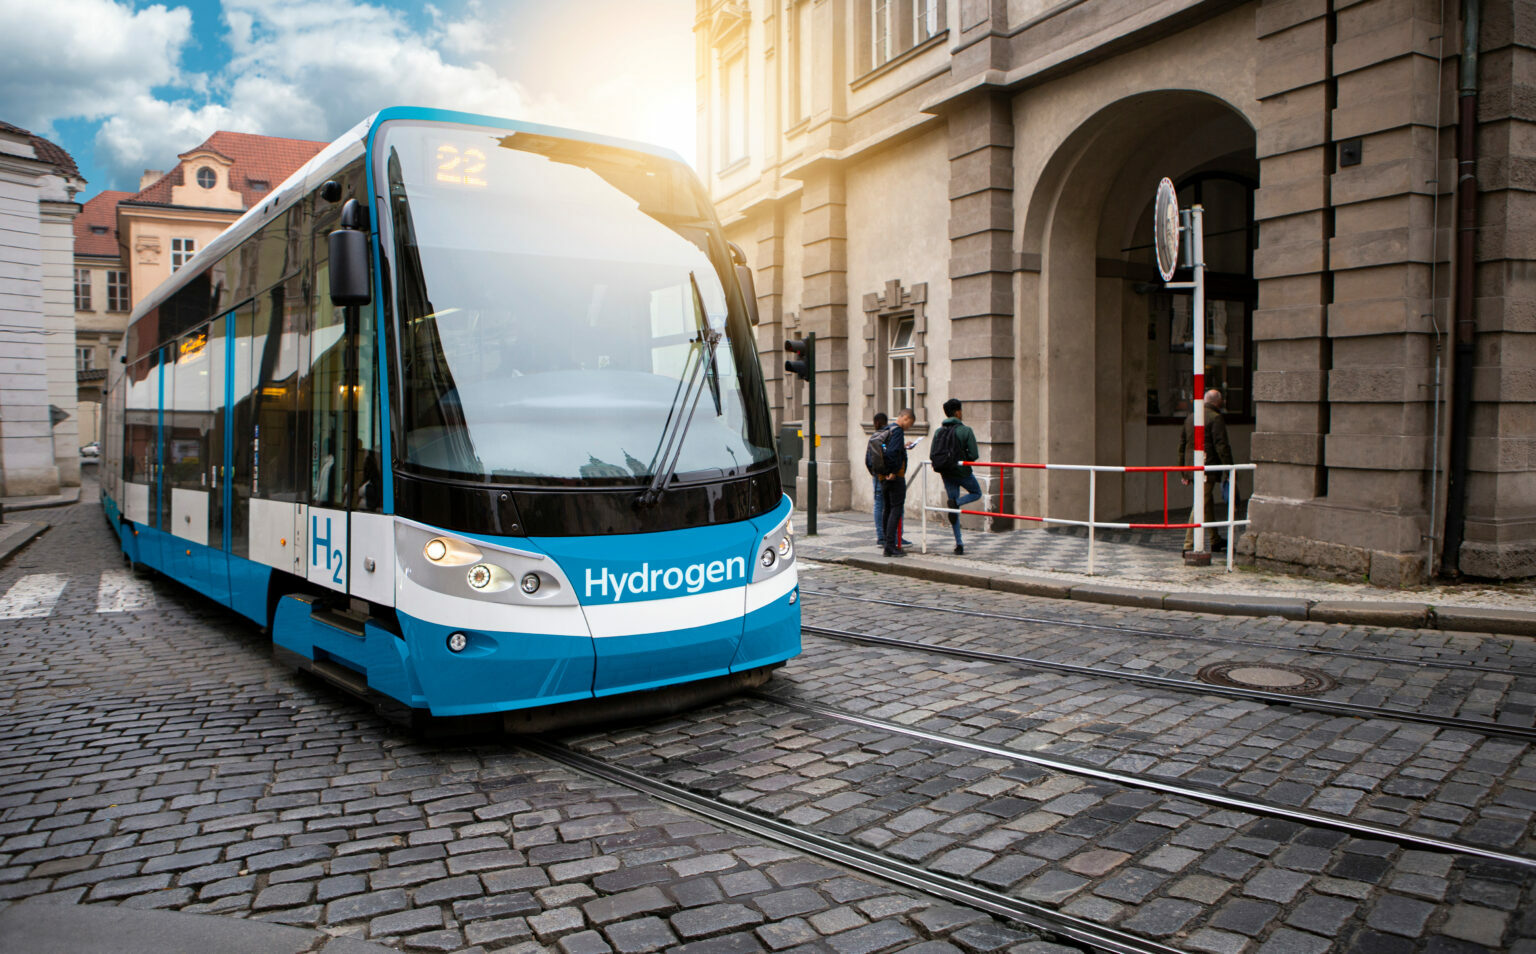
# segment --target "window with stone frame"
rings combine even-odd
[[[794,58],[791,86],[791,125],[797,125],[810,118],[813,93],[814,48],[812,44],[812,19],[814,12],[814,0],[795,0],[793,7],[791,46]]]
[[[923,407],[926,397],[926,283],[918,283],[906,289],[897,279],[887,282],[884,292],[864,295],[863,308],[866,316],[863,336],[865,344],[864,421],[871,427],[874,413],[883,412],[893,419],[902,407],[911,407],[918,418],[914,430],[923,431],[927,426]]]
[[[107,310],[115,312],[129,311],[129,280],[127,271],[110,270],[106,273],[107,279]]]
[[[77,372],[93,370],[95,363],[95,354],[96,350],[94,346],[76,347],[76,366]]]
[[[860,0],[858,24],[860,37],[858,64],[861,73],[875,70],[900,58],[909,51],[921,46],[946,31],[945,0]]]
[[[89,269],[77,268],[74,271],[74,307],[76,311],[88,311],[92,309],[92,288],[91,273]]]
[[[747,158],[748,150],[747,139],[748,129],[747,66],[745,45],[722,57],[720,71],[720,168],[728,169]]]
[[[195,253],[195,240],[191,238],[172,238],[171,259],[171,269],[173,273],[192,258]]]

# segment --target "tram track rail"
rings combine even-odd
[[[950,646],[812,625],[802,625],[802,632],[830,639],[1016,666],[1021,668],[1129,682],[1164,689],[1280,705],[1311,711],[1369,719],[1384,719],[1422,724],[1450,730],[1466,731],[1536,743],[1536,728],[1481,720],[1431,714],[1393,707],[1383,707],[1256,689],[1216,685],[1207,682],[1068,663],[1012,654]],[[1261,660],[1252,665],[1264,665]]]
[[[527,751],[578,772],[626,787],[714,822],[878,878],[1017,923],[1065,941],[1113,954],[1180,954],[1179,949],[980,886],[959,878],[938,873],[819,833],[705,796],[679,785],[662,781],[546,740],[525,738],[517,743]]]
[[[1195,642],[1279,651],[1299,655],[1328,656],[1372,662],[1500,675],[1522,675],[1536,678],[1536,671],[1515,670],[1435,659],[1384,659],[1380,654],[1321,648],[1304,648],[1279,643],[1240,639],[1203,634],[1178,632],[1104,623],[1094,623],[1063,618],[1002,613],[940,606],[914,602],[862,596],[801,587],[802,596],[826,597],[840,600],[926,611],[966,617],[1055,626],[1121,635]]]
[[[795,711],[1029,765],[1077,777],[1085,777],[1130,788],[1146,790],[1258,816],[1279,819],[1335,830],[1359,837],[1383,840],[1410,848],[1462,855],[1536,871],[1536,857],[1519,855],[1458,841],[1355,820],[1347,817],[1303,810],[1228,794],[1212,789],[1159,780],[1146,775],[1118,772],[1067,759],[1033,753],[926,730],[825,705],[758,691],[753,694],[759,699]]]

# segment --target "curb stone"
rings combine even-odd
[[[237,954],[307,954],[316,950],[331,954],[393,954],[389,948],[351,938],[332,938],[318,931],[234,917],[132,909],[109,905],[75,905],[38,900],[16,903],[0,912],[0,954]]]
[[[1311,601],[1299,598],[1189,591],[1166,593],[1160,590],[1097,584],[1081,584],[1017,574],[995,575],[953,567],[914,557],[898,560],[881,560],[859,557],[830,555],[813,557],[818,561],[916,579],[1039,597],[1221,615],[1276,616],[1294,620],[1536,637],[1536,612],[1486,607],[1435,606],[1401,601]]]

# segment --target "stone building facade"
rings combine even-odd
[[[12,125],[0,121],[0,496],[51,495],[80,482],[78,446],[70,419],[75,396],[71,286],[72,222],[81,208],[74,199],[85,184],[72,157],[54,143]]]
[[[801,421],[803,390],[779,369],[783,339],[814,330],[819,343],[820,500],[835,508],[869,508],[872,488],[859,463],[874,411],[914,406],[920,434],[937,424],[945,398],[961,398],[985,460],[1117,465],[1171,464],[1192,397],[1191,300],[1163,288],[1153,262],[1151,212],[1158,179],[1172,178],[1184,207],[1199,202],[1206,218],[1208,382],[1224,391],[1237,459],[1258,463],[1253,484],[1240,487],[1253,523],[1241,546],[1262,563],[1398,586],[1443,570],[1496,579],[1536,575],[1536,215],[1532,113],[1536,7],[1511,0],[1468,1],[1476,63],[1459,92],[1464,3],[1417,0],[697,0],[700,167],[731,238],[745,248],[756,271],[764,362],[784,422]],[[986,479],[991,506],[1014,513],[1086,517],[1088,482],[1076,473]],[[1099,519],[1161,509],[1161,480],[1133,474],[1097,483]],[[1458,109],[1470,92],[1476,116],[1459,120],[1477,148],[1474,193],[1458,189]],[[1467,332],[1457,396],[1456,319]],[[1188,508],[1189,492],[1171,481],[1172,507]]]

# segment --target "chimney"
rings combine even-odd
[[[147,168],[141,176],[138,189],[142,191],[152,185],[164,176],[165,172],[154,170],[149,170]]]

